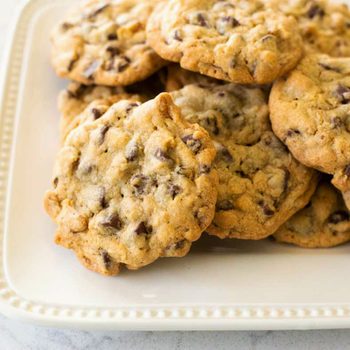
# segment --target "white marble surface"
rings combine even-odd
[[[216,349],[220,350],[229,349],[285,349],[313,349],[317,350],[340,349],[350,349],[350,331],[346,330],[277,332],[166,332],[162,333],[148,332],[89,332],[43,328],[25,324],[17,321],[9,320],[4,317],[0,316],[0,350],[45,349],[61,350],[66,349],[102,350],[107,349],[125,349],[130,350],[139,349],[148,350],[189,349],[193,350],[200,349]],[[0,0],[0,65],[4,42],[8,35],[8,26],[15,12],[16,7],[22,0]]]
[[[123,350],[182,350],[186,349],[197,350],[215,349],[220,350],[261,350],[274,349],[283,350],[296,349],[319,350],[343,350],[350,349],[350,332],[343,330],[336,331],[290,332],[165,332],[161,333],[151,332],[106,332],[102,333],[92,332],[86,332],[40,328],[22,324],[0,318],[0,350],[20,350],[24,349],[37,350],[98,350],[118,349]]]

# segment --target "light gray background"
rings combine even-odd
[[[215,349],[219,350],[230,349],[281,349],[285,350],[292,349],[313,349],[317,350],[340,349],[350,349],[350,331],[346,330],[278,332],[165,332],[161,333],[151,332],[89,332],[53,329],[37,327],[10,320],[0,316],[0,350],[35,349],[51,350],[80,349],[89,350],[120,349],[133,350],[137,349],[148,350],[189,349],[194,350]],[[2,64],[3,47],[9,33],[8,27],[21,0],[0,0],[0,64]]]

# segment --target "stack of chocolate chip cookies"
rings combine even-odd
[[[192,243],[206,233],[222,238],[259,240],[271,236],[276,240],[310,248],[335,246],[350,240],[350,61],[350,10],[344,5],[337,5],[324,0],[93,0],[89,0],[72,10],[54,30],[52,36],[52,63],[57,76],[72,80],[59,97],[61,147],[56,159],[52,189],[45,194],[45,209],[57,225],[56,243],[72,250],[87,268],[105,275],[117,275],[122,266],[136,270],[162,257],[182,257],[188,253]]]

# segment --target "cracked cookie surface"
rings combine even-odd
[[[317,184],[317,173],[305,167],[295,160],[282,143],[274,135],[271,130],[266,94],[262,89],[245,87],[232,84],[208,86],[189,85],[182,89],[171,93],[175,102],[181,109],[184,117],[192,123],[197,123],[208,131],[217,149],[217,154],[214,165],[218,172],[219,179],[218,196],[214,221],[207,231],[222,238],[261,239],[272,234],[290,217],[307,204]]]
[[[57,157],[53,180],[54,189],[48,192],[45,197],[45,208],[57,225],[56,242],[64,247],[73,249],[83,264],[94,271],[107,275],[114,275],[119,272],[121,265],[125,265],[130,269],[136,269],[151,263],[160,257],[178,257],[186,255],[193,241],[197,240],[210,223],[214,215],[217,192],[217,175],[212,165],[216,152],[207,132],[199,126],[190,124],[182,118],[179,108],[175,106],[169,94],[161,94],[155,99],[141,105],[127,101],[121,101],[115,104],[96,120],[84,122],[70,133]]]
[[[350,241],[350,216],[340,192],[335,189],[329,182],[324,181],[320,184],[308,205],[296,214],[282,226],[278,230],[273,237],[279,242],[284,243],[288,243],[307,248],[326,248],[336,246],[344,243]]]
[[[147,25],[147,41],[162,58],[179,63],[183,68],[195,71],[215,78],[243,84],[264,84],[269,83],[287,72],[295,66],[301,57],[303,49],[301,37],[296,29],[297,24],[294,18],[285,16],[280,12],[273,11],[262,1],[245,0],[241,1],[227,0],[220,1],[210,0],[171,0],[160,3],[154,11]]]
[[[57,26],[52,35],[52,63],[57,75],[85,84],[92,84],[116,86],[121,85],[128,85],[143,80],[161,68],[165,63],[146,42],[145,26],[148,18],[158,0],[113,0],[107,1],[92,0],[83,3],[75,9]]]
[[[307,166],[312,167],[334,176],[332,182],[338,189],[342,191],[349,207],[350,172],[350,58],[333,58],[326,55],[317,54],[306,56],[300,63],[287,77],[274,83],[270,97],[271,120],[274,132],[287,146],[295,158]]]

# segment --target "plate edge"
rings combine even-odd
[[[5,54],[1,87],[1,99],[2,105],[0,125],[0,251],[1,258],[0,273],[0,311],[7,316],[13,318],[31,322],[40,325],[86,329],[151,330],[262,330],[271,329],[309,329],[332,328],[346,328],[350,326],[350,304],[272,305],[188,305],[149,307],[130,306],[129,308],[98,308],[51,305],[23,299],[10,288],[4,273],[4,265],[3,250],[5,215],[7,208],[7,187],[10,171],[11,154],[14,142],[14,130],[21,71],[21,64],[26,41],[25,33],[33,13],[44,5],[60,1],[36,0],[26,0],[18,12],[5,47]]]

